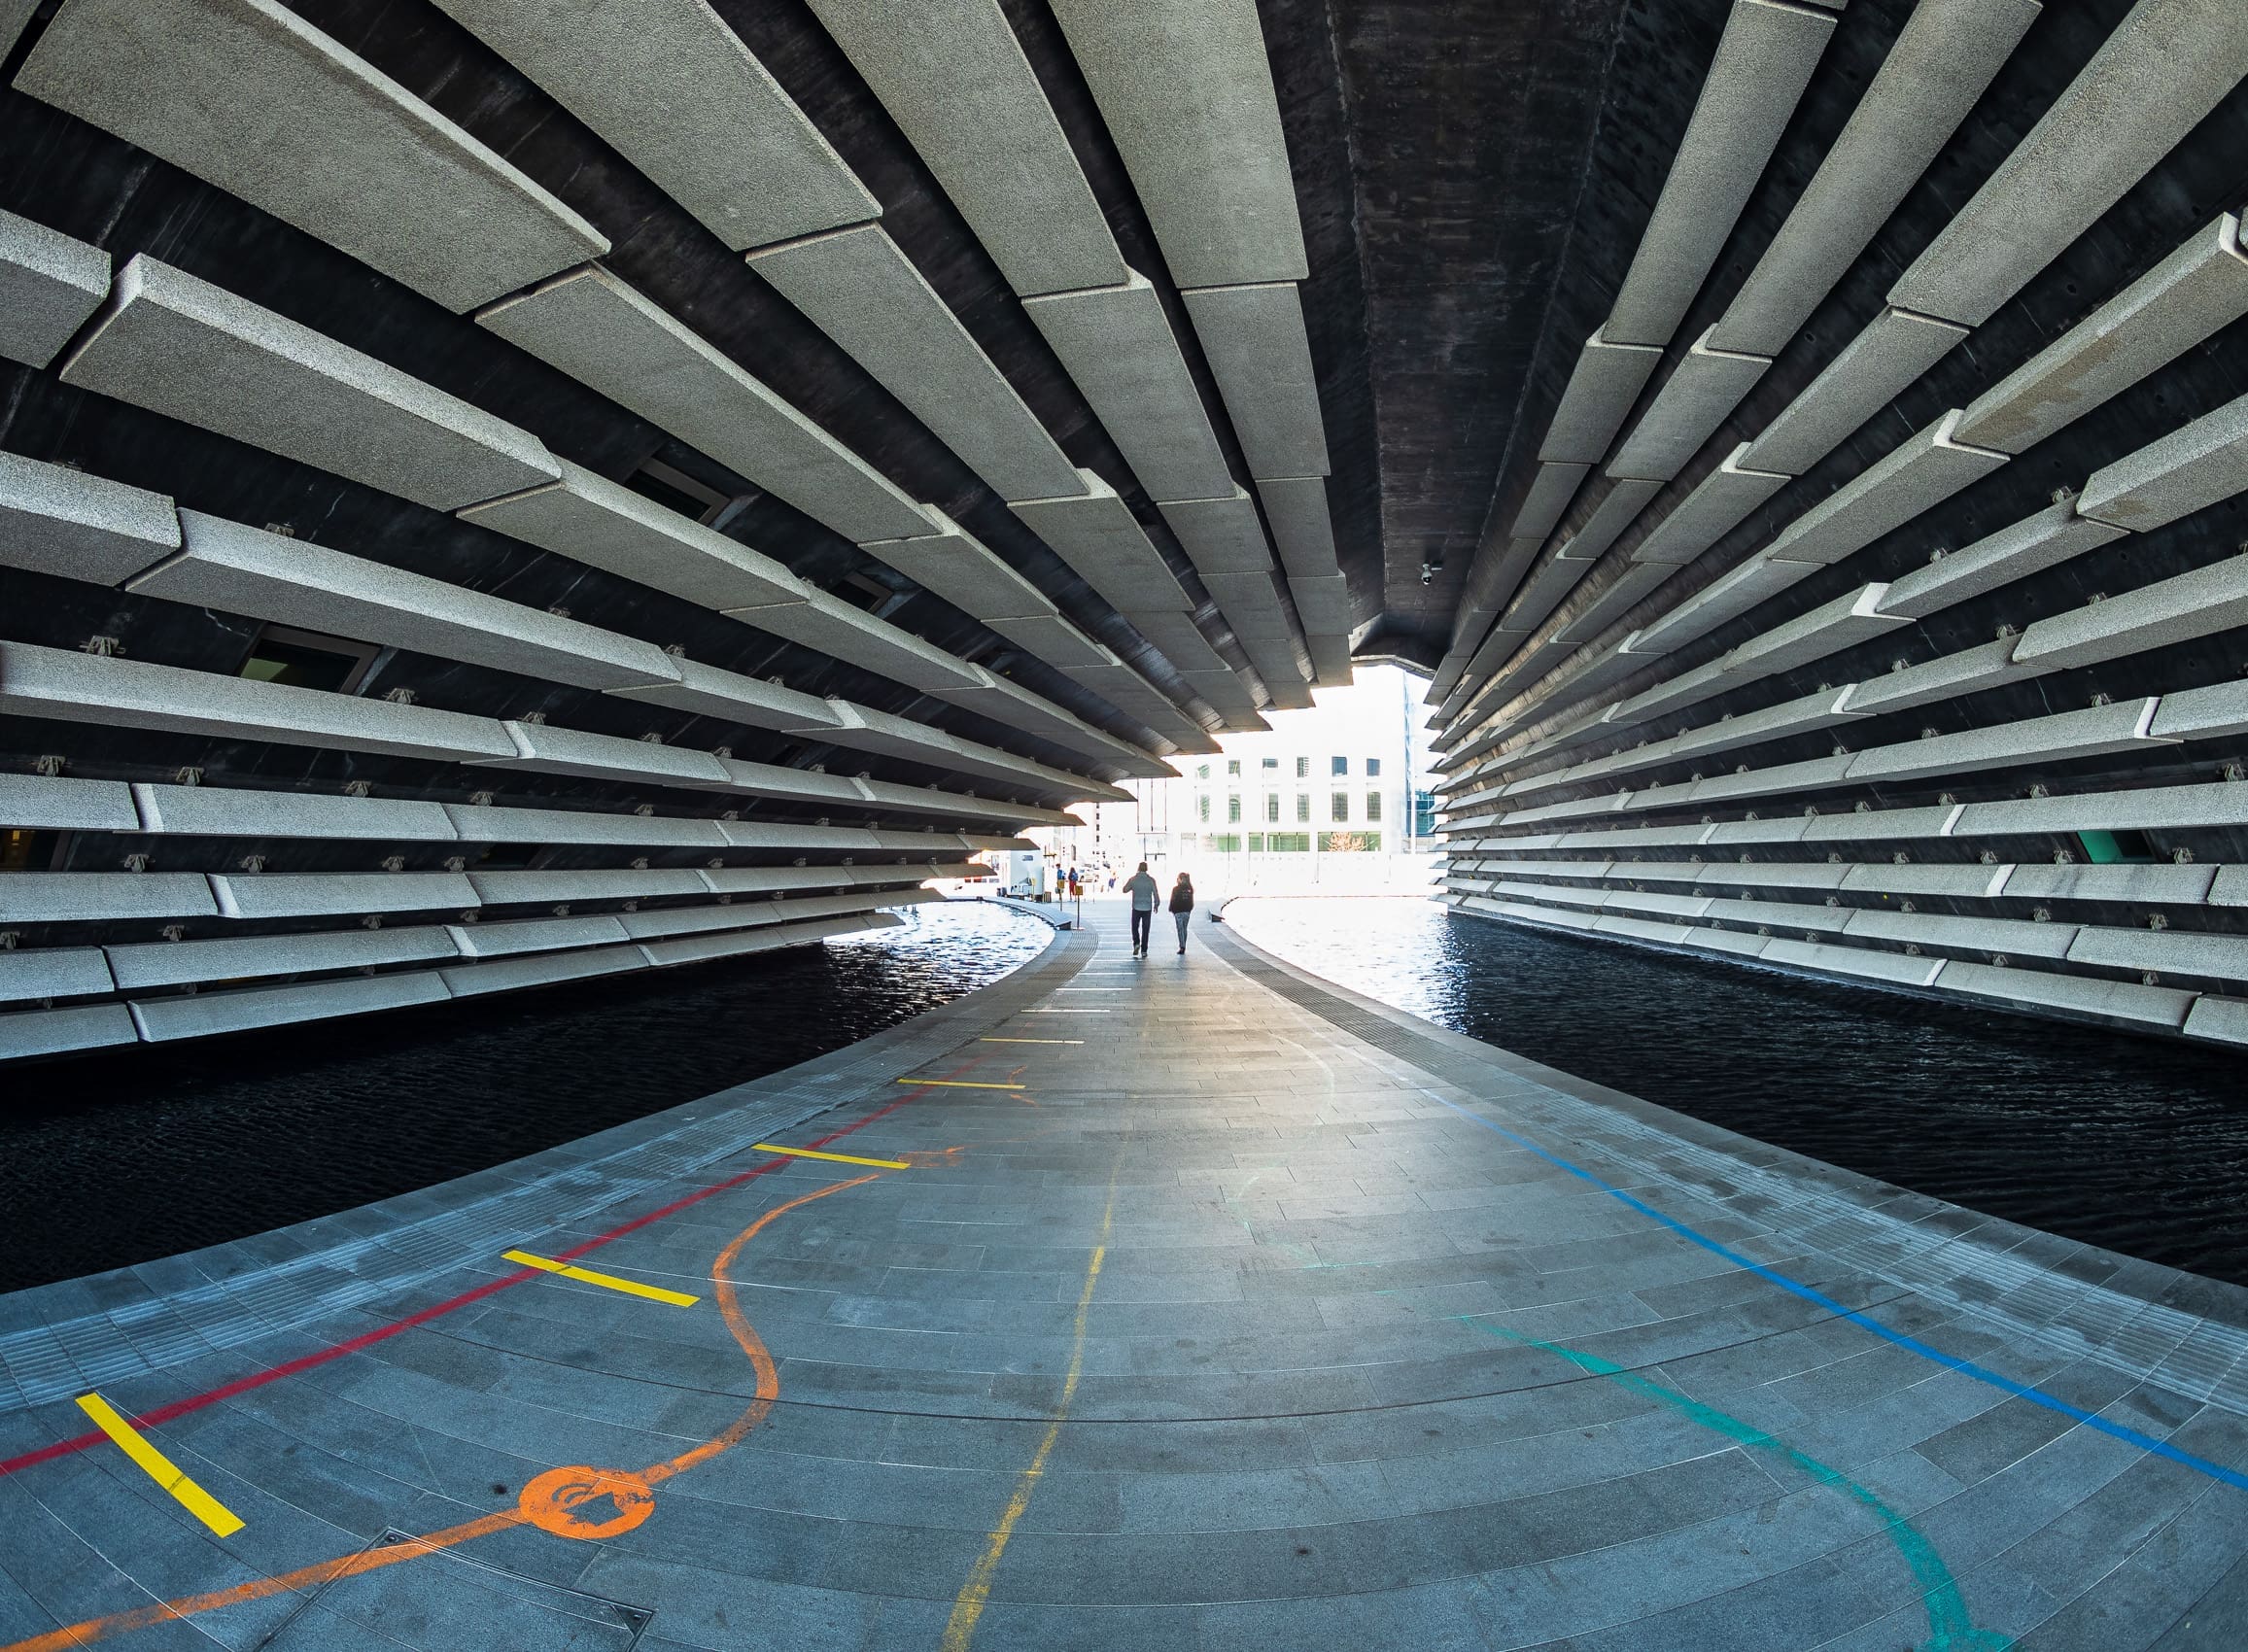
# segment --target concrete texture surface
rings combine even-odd
[[[828,1057],[465,1180],[257,1239],[0,1299],[0,1477],[15,1513],[0,1542],[0,1634],[24,1646],[73,1627],[111,1645],[338,1646],[380,1629],[398,1646],[731,1648],[781,1635],[806,1649],[1387,1645],[1667,1652],[1829,1647],[2215,1652],[2238,1643],[2248,1475],[2248,1293],[2008,1224],[1823,1166],[1542,1068],[1301,976],[1198,920],[1183,957],[1163,922],[1153,958],[1129,958],[1119,905],[1098,904],[1032,964],[988,989]],[[244,1525],[217,1539],[87,1426],[73,1397],[100,1391]],[[510,1249],[697,1298],[684,1308],[504,1261]],[[2033,974],[1954,963],[1993,994]],[[1678,929],[1619,912],[1576,923]]]

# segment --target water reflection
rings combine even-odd
[[[1362,993],[1549,1065],[1866,1175],[2131,1255],[2248,1285],[2248,1094],[2237,1054],[2198,1046],[1864,990],[1463,916],[1423,900],[1252,899],[1228,906],[1226,920],[1256,945]]]
[[[0,1115],[0,1208],[10,1216],[0,1256],[0,1291],[114,1267],[251,1234],[446,1180],[658,1111],[838,1049],[996,980],[1042,951],[1052,935],[1045,923],[986,903],[909,908],[905,927],[835,939],[828,945],[350,1020],[10,1069]]]

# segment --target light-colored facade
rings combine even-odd
[[[1422,680],[1388,666],[1361,669],[1349,687],[1318,690],[1310,710],[1269,712],[1270,731],[1225,736],[1219,753],[1177,757],[1178,778],[1128,781],[1135,800],[1076,807],[1085,825],[1030,832],[1046,851],[1045,880],[1051,886],[1073,866],[1089,874],[1087,893],[1105,892],[1111,875],[1122,878],[1143,858],[1159,873],[1186,871],[1209,887],[1289,884],[1355,886],[1424,882],[1435,844],[1428,836],[1426,738],[1413,715]]]

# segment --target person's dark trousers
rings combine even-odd
[[[1138,953],[1144,953],[1149,949],[1153,911],[1134,910],[1130,915],[1130,930],[1133,950]]]

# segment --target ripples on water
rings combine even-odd
[[[0,1291],[117,1267],[262,1231],[444,1181],[671,1107],[838,1049],[993,981],[1041,952],[1053,935],[1047,924],[990,904],[965,903],[906,909],[907,925],[778,952],[345,1020],[9,1069],[0,1111],[0,1211],[6,1212]]]
[[[1928,1001],[1460,916],[1421,900],[1256,898],[1228,905],[1225,919],[1246,939],[1303,968],[1391,1005],[1548,1065],[1864,1175],[2129,1255],[2248,1285],[2248,1092],[2238,1052]]]

